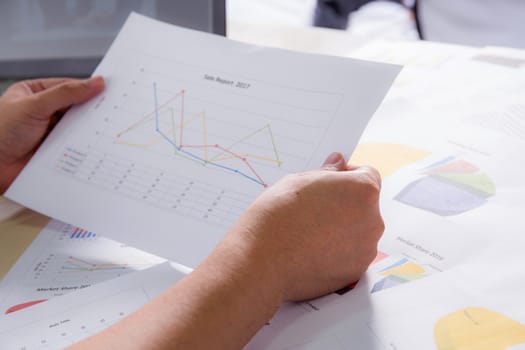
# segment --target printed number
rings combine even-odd
[[[247,89],[250,87],[250,84],[247,83],[237,82],[236,87],[240,88]]]

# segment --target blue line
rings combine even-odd
[[[159,131],[159,123],[158,112],[158,108],[157,91],[156,82],[153,82],[154,101],[155,107],[155,115],[156,131]]]
[[[156,132],[160,134],[164,139],[174,146],[176,150],[189,156],[205,164],[213,165],[214,166],[240,175],[252,181],[258,184],[263,185],[265,184],[255,178],[248,175],[237,169],[232,168],[208,161],[192,153],[185,150],[178,146],[167,136],[159,129],[159,121],[157,99],[157,93],[156,84],[154,81],[153,85],[155,106],[155,116]]]
[[[236,169],[221,165],[213,162],[207,161],[205,159],[198,156],[179,147],[161,131],[157,130],[158,133],[166,140],[173,145],[176,149],[176,150],[189,156],[203,163],[207,164],[227,170],[243,176],[244,177],[257,183],[261,185],[265,185],[262,182],[257,179],[250,176]]]

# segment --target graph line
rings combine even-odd
[[[241,176],[264,187],[269,186],[248,159],[254,159],[272,163],[280,166],[283,161],[280,160],[271,126],[267,124],[252,132],[227,146],[216,143],[208,143],[208,129],[205,112],[198,113],[189,118],[185,114],[185,98],[186,90],[182,90],[163,103],[159,105],[158,91],[156,82],[153,82],[153,88],[154,110],[118,134],[116,143],[129,146],[140,147],[148,147],[158,142],[157,138],[148,143],[136,144],[119,140],[122,136],[153,120],[156,132],[161,140],[165,141],[173,147],[175,154],[189,160],[195,161],[204,166],[212,166]],[[233,151],[234,147],[263,132],[268,133],[273,153],[273,157],[264,156],[250,153],[241,153]],[[202,143],[194,144],[186,144],[184,138],[185,134],[184,130],[188,124],[197,119],[202,119]],[[169,111],[171,122],[171,129],[170,136],[160,128],[161,109]],[[231,159],[237,159],[246,166],[248,172],[220,163]],[[180,117],[177,125],[174,107],[166,108],[170,102],[174,101],[180,97]],[[213,157],[209,157],[211,149],[218,151]],[[195,152],[202,149],[202,156]]]
[[[69,256],[65,266],[62,267],[62,270],[65,270],[71,272],[100,271],[98,270],[121,270],[129,268],[127,264],[115,264],[111,263],[105,264],[101,264],[91,263],[87,261],[73,256]]]

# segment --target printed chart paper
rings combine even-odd
[[[174,284],[185,276],[186,271],[168,263],[164,263],[149,269],[129,274],[120,278],[107,281],[87,289],[80,290],[48,301],[0,318],[0,349],[59,349],[64,348],[105,329],[133,312]]]
[[[367,123],[400,70],[399,66],[349,59],[296,53],[241,44],[216,36],[179,28],[132,14],[95,73],[106,77],[107,89],[93,100],[72,110],[55,129],[5,195],[28,207],[65,222],[90,229],[103,235],[193,267],[203,260],[247,206],[267,187],[286,174],[319,167],[330,152],[337,151],[350,155]]]
[[[0,282],[0,315],[10,314],[45,301],[55,297],[86,288],[98,283],[152,267],[162,263],[166,260],[118,242],[102,237],[95,232],[77,227],[52,219],[47,226],[42,230],[32,243]]]

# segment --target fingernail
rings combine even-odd
[[[99,90],[103,88],[105,84],[104,82],[104,78],[101,76],[96,76],[87,80],[87,87],[92,90]]]
[[[344,160],[344,159],[341,153],[337,152],[333,152],[327,157],[324,163],[324,165],[336,165],[342,161],[340,160]]]

